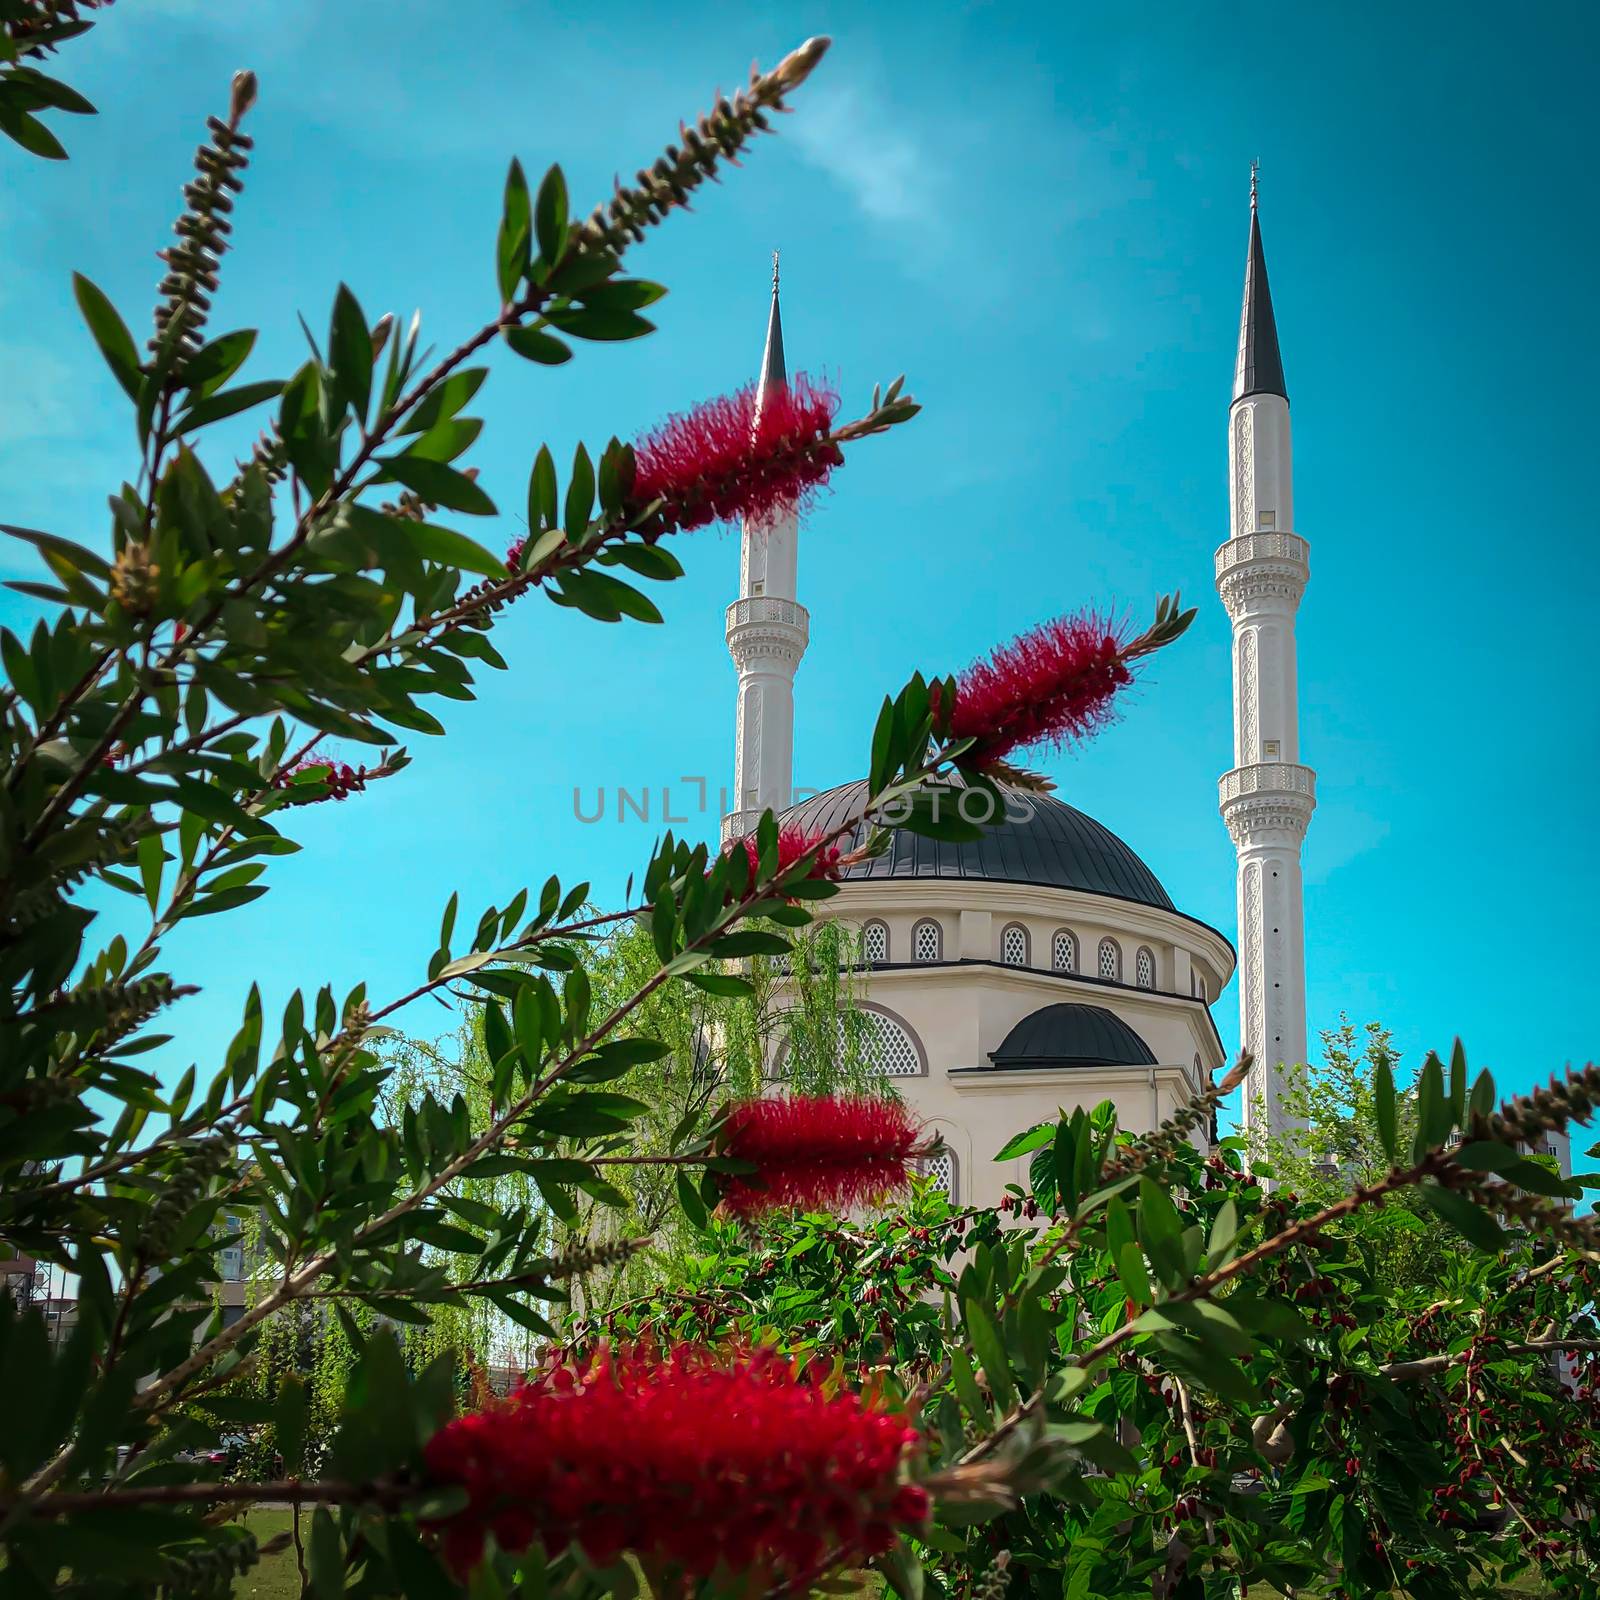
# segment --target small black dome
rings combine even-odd
[[[990,1058],[996,1067],[1009,1068],[1116,1065],[1156,1065],[1156,1058],[1141,1037],[1108,1009],[1092,1005],[1061,1003],[1041,1008],[1016,1024]]]
[[[1105,895],[1167,910],[1176,909],[1160,882],[1133,850],[1103,825],[1053,796],[1001,786],[1007,798],[1007,820],[986,828],[978,841],[962,843],[935,840],[901,829],[894,831],[891,847],[885,854],[847,869],[848,879],[921,878],[960,878],[1023,883]],[[859,781],[834,788],[790,808],[780,820],[811,833],[833,830],[860,809],[866,799],[867,785]],[[864,827],[857,827],[855,843],[864,837]]]

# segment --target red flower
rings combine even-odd
[[[808,835],[798,828],[793,826],[780,829],[778,836],[778,852],[777,875],[782,875],[826,835]],[[835,879],[840,871],[841,850],[836,846],[826,845],[819,849],[812,866],[806,876],[810,879]],[[759,848],[756,835],[752,833],[727,845],[730,851],[742,847],[746,852],[752,882],[759,869]]]
[[[370,778],[385,775],[380,771],[351,767],[313,752],[292,765],[280,768],[272,780],[275,788],[293,791],[301,786],[295,781],[299,775],[304,774],[323,785],[327,793],[305,797],[311,801],[327,799],[342,800],[352,793],[364,791]]]
[[[922,1524],[928,1515],[927,1491],[902,1481],[902,1463],[919,1436],[904,1414],[878,1398],[818,1387],[802,1370],[768,1351],[730,1358],[690,1345],[663,1354],[644,1349],[600,1354],[582,1365],[542,1372],[508,1398],[445,1425],[424,1449],[428,1470],[437,1484],[465,1486],[470,1504],[440,1525],[447,1560],[462,1576],[482,1559],[487,1534],[506,1551],[519,1552],[538,1540],[550,1555],[575,1543],[596,1566],[611,1565],[626,1551],[700,1581],[724,1563],[736,1573],[758,1572],[763,1582],[801,1580],[827,1562],[867,1560],[890,1549],[902,1528]]]
[[[735,1102],[724,1124],[722,1153],[756,1168],[752,1173],[723,1176],[723,1203],[738,1216],[749,1216],[775,1208],[844,1210],[859,1204],[875,1202],[907,1185],[912,1160],[924,1152],[921,1129],[901,1102],[862,1097],[826,1096],[787,1096]]]
[[[509,572],[515,573],[520,570],[520,560],[527,542],[525,537],[513,541],[507,548],[504,555],[504,562]]]
[[[669,418],[635,445],[635,479],[627,499],[639,511],[658,499],[664,502],[642,529],[648,537],[694,529],[717,521],[744,518],[760,521],[805,502],[844,459],[841,450],[828,437],[838,406],[837,394],[801,375],[759,399],[754,384]]]
[[[987,660],[974,663],[950,684],[940,724],[951,737],[976,740],[969,759],[980,767],[1000,761],[1020,747],[1042,743],[1060,746],[1088,736],[1111,718],[1114,695],[1133,681],[1118,628],[1103,617],[1087,613],[1049,621],[996,649]]]

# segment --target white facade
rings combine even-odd
[[[1215,552],[1216,588],[1233,624],[1234,767],[1219,780],[1219,805],[1237,852],[1240,1038],[1257,1063],[1243,1090],[1243,1123],[1250,1132],[1282,1132],[1286,1121],[1281,1107],[1282,1067],[1306,1061],[1306,1019],[1302,844],[1315,804],[1315,772],[1300,760],[1295,633],[1295,615],[1309,578],[1308,542],[1295,531],[1291,427],[1253,194],[1251,230],[1238,364],[1228,434],[1230,536]]]
[[[797,600],[798,517],[792,510],[757,524],[747,519],[742,529],[740,597],[726,609],[726,640],[739,677],[736,726],[735,782],[730,813],[722,820],[723,841],[751,832],[765,809],[781,812],[791,802],[793,782],[794,677],[809,640],[809,613]],[[768,331],[757,404],[786,380],[775,261]]]
[[[1011,1182],[1027,1187],[1027,1155],[996,1164],[994,1155],[1019,1131],[1064,1111],[1112,1100],[1125,1127],[1138,1131],[1155,1127],[1202,1090],[1225,1058],[1207,1003],[1233,975],[1234,953],[1223,935],[1174,911],[1053,887],[957,878],[847,882],[827,911],[876,934],[878,958],[857,984],[861,1008],[883,1020],[874,1025],[879,1062],[909,1106],[942,1138],[951,1156],[938,1175],[959,1204],[993,1205]],[[990,1060],[1018,1024],[1041,1009],[1064,1002],[1104,1008],[1132,1028],[1149,1047],[1154,1064],[1004,1068]],[[1121,979],[1099,978],[1098,951],[1108,940],[1120,957]],[[1071,934],[1079,971],[1057,970],[1062,934]],[[1151,988],[1140,988],[1139,951],[1148,951]],[[1026,948],[1019,963],[1014,930],[1020,930]]]

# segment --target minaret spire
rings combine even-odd
[[[1309,577],[1308,542],[1295,531],[1290,415],[1260,233],[1257,170],[1252,166],[1249,242],[1233,396],[1229,414],[1230,536],[1216,551],[1216,587],[1233,623],[1234,767],[1219,781],[1220,808],[1236,847],[1241,1041],[1257,1062],[1244,1087],[1244,1124],[1250,1132],[1284,1133],[1289,1123],[1277,1099],[1283,1088],[1282,1067],[1306,1060],[1305,954],[1301,849],[1315,803],[1315,772],[1299,761],[1295,616]]]
[[[736,727],[735,780],[732,805],[721,826],[725,841],[753,830],[764,810],[782,811],[793,801],[793,680],[809,639],[809,613],[797,601],[798,516],[791,508],[756,524],[747,519],[742,528],[740,598],[726,609],[726,640],[739,675]],[[787,384],[780,302],[779,257],[774,250],[768,323],[757,389],[757,405]]]
[[[787,383],[780,306],[779,251],[772,252],[772,290],[767,332],[758,387],[758,396],[763,398],[775,389],[785,387]]]
[[[1251,212],[1249,241],[1233,395],[1234,402],[1256,393],[1275,394],[1288,401],[1259,223],[1258,198],[1258,162],[1251,163]]]

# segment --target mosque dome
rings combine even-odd
[[[883,855],[845,869],[847,881],[930,878],[979,880],[1045,886],[1107,896],[1171,911],[1174,904],[1152,871],[1128,845],[1097,821],[1053,796],[1001,785],[1007,801],[1006,819],[986,828],[978,840],[962,843],[931,839],[902,828],[893,832],[891,845]],[[786,810],[780,821],[812,835],[833,830],[862,808],[868,791],[865,781],[838,786]],[[865,824],[856,829],[855,843],[865,838]]]
[[[1154,1066],[1157,1059],[1143,1039],[1126,1023],[1105,1007],[1060,1002],[1039,1009],[1018,1022],[989,1056],[995,1067],[1014,1069],[1117,1065]]]

